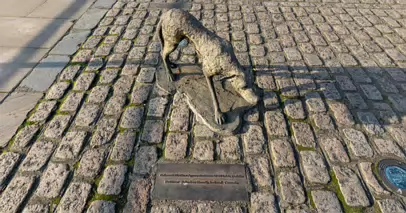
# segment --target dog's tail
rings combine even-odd
[[[156,32],[156,36],[161,45],[161,52],[163,51],[164,47],[164,43],[162,31],[162,18],[161,18],[158,23],[157,26]]]

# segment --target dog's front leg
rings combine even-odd
[[[213,104],[215,116],[215,121],[216,119],[217,124],[222,125],[225,121],[224,117],[220,110],[219,105],[219,104],[216,93],[215,92],[214,85],[212,77],[205,76],[206,78],[207,83],[212,97]]]

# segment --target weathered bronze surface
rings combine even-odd
[[[230,201],[237,201],[248,200],[247,180],[245,166],[237,164],[158,164],[154,191],[152,195],[153,199],[162,200],[207,200]]]

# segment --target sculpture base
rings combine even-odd
[[[219,126],[215,121],[213,102],[206,80],[199,66],[189,66],[185,67],[180,67],[180,75],[176,76],[180,79],[173,82],[168,82],[164,70],[159,70],[157,74],[157,83],[160,88],[171,94],[173,94],[175,90],[184,94],[187,98],[187,102],[190,108],[209,129],[221,135],[233,135],[239,127],[241,123],[241,115],[253,106],[244,100],[233,88],[228,80],[215,80],[214,85],[221,111],[225,117],[225,123]]]

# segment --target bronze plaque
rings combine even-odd
[[[248,200],[247,180],[245,166],[237,164],[158,164],[154,190],[152,195],[153,199],[164,200],[208,200],[231,201],[237,201]]]

